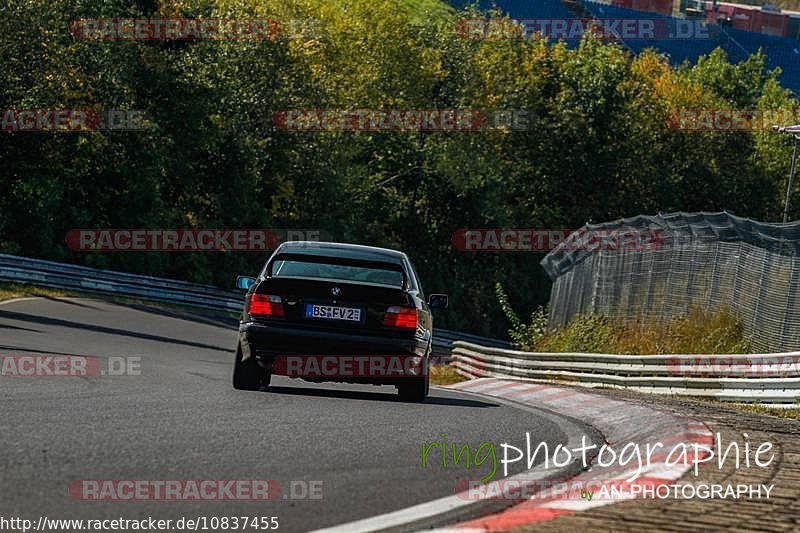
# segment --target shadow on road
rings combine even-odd
[[[34,329],[21,327],[10,325],[4,324],[0,324],[0,329],[9,329],[21,331],[26,331],[36,333],[42,333],[42,331]]]
[[[79,298],[65,297],[59,297],[43,296],[39,296],[42,298],[52,302],[62,303],[79,307],[95,310],[100,310],[98,307],[84,303],[76,301]]]
[[[231,346],[224,347],[208,344],[143,333],[133,332],[123,329],[81,323],[67,320],[51,318],[23,313],[7,311],[0,311],[0,319],[5,319],[45,325],[57,326],[85,330],[112,335],[136,338],[146,340],[163,343],[180,345],[226,352],[232,352]]]
[[[32,353],[37,354],[53,355],[75,357],[89,358],[90,357],[98,357],[93,355],[58,352],[50,350],[42,350],[17,346],[0,345],[0,350],[6,350],[19,353],[21,355]]]
[[[190,321],[194,323],[201,323],[207,325],[216,326],[229,329],[238,326],[240,320],[218,313],[203,313],[199,311],[196,312],[187,310],[171,309],[143,304],[123,302],[113,302],[115,305],[166,317],[180,319]]]
[[[264,394],[283,394],[309,396],[338,398],[397,403],[405,403],[400,401],[396,394],[392,392],[367,392],[342,389],[327,389],[303,387],[270,386]],[[435,396],[428,396],[424,403],[426,405],[440,405],[481,408],[501,407],[498,404],[469,399]]]

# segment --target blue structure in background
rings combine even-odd
[[[511,17],[518,19],[547,18],[570,18],[574,16],[570,12],[562,3],[560,0],[497,0],[493,1],[481,0],[478,3],[480,9],[487,10],[496,6],[506,13]],[[459,9],[469,5],[473,5],[476,2],[468,0],[452,0],[450,3]]]
[[[708,54],[718,46],[725,50],[731,62],[738,62],[746,59],[749,54],[756,53],[761,47],[766,55],[768,68],[780,67],[782,71],[780,78],[782,84],[796,93],[800,93],[800,41],[791,38],[771,36],[717,25],[708,25],[708,38],[642,40],[632,39],[624,42],[630,49],[637,53],[647,48],[655,48],[668,55],[672,64],[679,64],[686,60],[693,62],[701,55]],[[584,0],[583,5],[598,18],[655,19],[665,19],[673,23],[682,20],[653,13],[638,11]]]
[[[686,61],[695,62],[699,56],[708,54],[719,46],[725,50],[730,61],[734,63],[743,60],[761,48],[766,55],[768,68],[780,67],[782,71],[780,79],[783,86],[800,96],[800,41],[790,38],[765,35],[717,25],[708,25],[707,37],[696,37],[683,39],[669,38],[624,40],[625,46],[636,53],[649,48],[654,48],[667,55],[672,64],[677,65]],[[489,9],[495,6],[515,19],[570,19],[576,17],[558,0],[481,0],[478,4],[481,9]],[[679,19],[654,13],[640,11],[584,0],[581,5],[597,19],[632,19],[663,20],[665,26],[675,27],[692,19]],[[453,0],[452,4],[458,8],[475,3],[467,0]],[[574,46],[576,41],[567,40],[568,45]]]

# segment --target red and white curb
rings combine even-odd
[[[481,378],[446,387],[461,392],[486,397],[550,419],[557,424],[567,437],[566,448],[575,449],[582,445],[587,425],[602,434],[605,444],[618,450],[629,444],[644,446],[661,442],[667,450],[679,443],[689,446],[694,443],[710,447],[714,436],[703,423],[678,415],[629,402],[609,399],[601,395],[572,388],[491,378]],[[588,469],[566,480],[557,469],[549,469],[542,463],[522,473],[489,482],[486,491],[457,490],[455,494],[395,511],[319,530],[315,533],[342,533],[369,532],[391,529],[414,530],[415,524],[438,523],[443,515],[464,510],[479,502],[500,497],[505,487],[517,488],[523,485],[546,488],[524,500],[513,494],[509,503],[520,502],[499,513],[461,523],[438,531],[478,532],[506,530],[527,524],[544,521],[629,498],[603,498],[596,494],[591,500],[582,498],[573,491],[545,490],[559,484],[596,490],[600,487],[617,487],[624,490],[630,486],[625,480],[633,477],[637,469],[626,464],[601,467],[592,463]],[[667,466],[665,453],[653,456],[648,468],[643,464],[640,475],[633,483],[640,487],[656,487],[672,483],[692,468],[691,463]],[[497,496],[490,493],[499,490]]]
[[[491,378],[482,378],[451,385],[451,389],[510,400],[532,407],[542,408],[577,419],[600,431],[611,448],[620,449],[630,443],[639,445],[641,450],[660,442],[667,450],[681,442],[690,448],[694,444],[712,447],[714,436],[705,424],[693,419],[630,402],[610,399],[604,396],[571,388]],[[632,483],[626,482],[637,469],[626,465],[614,464],[607,467],[595,466],[564,482],[569,486],[602,487],[617,487],[623,489],[615,493],[616,497],[601,497],[596,493],[592,499],[582,498],[573,491],[566,491],[562,494],[536,495],[499,513],[459,524],[447,529],[478,531],[502,531],[527,524],[548,520],[632,498],[627,488],[634,484],[640,487],[655,487],[671,484],[693,468],[692,464],[667,465],[667,452],[654,454],[649,465],[643,465],[641,475]]]
[[[440,517],[452,513],[463,513],[473,506],[483,504],[493,498],[487,494],[471,495],[469,490],[461,489],[456,483],[454,494],[394,511],[319,530],[313,533],[351,533],[381,531],[397,529],[410,532],[427,524],[449,523]],[[552,424],[557,425],[566,437],[566,447],[573,450],[581,445],[588,429],[586,425],[549,411],[545,411],[516,402],[496,397],[492,397],[493,403],[503,403],[516,409],[534,413],[538,418],[549,420]],[[582,466],[577,458],[568,465],[549,468],[539,464],[527,470],[496,481],[492,481],[487,485],[494,488],[502,487],[506,483],[524,484],[540,482],[545,483],[552,479],[565,479],[569,472],[577,472]],[[468,395],[473,393],[465,391]],[[597,436],[592,437],[597,440]]]

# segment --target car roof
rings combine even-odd
[[[330,242],[308,241],[291,241],[280,244],[275,254],[285,254],[331,257],[398,264],[403,264],[403,260],[407,258],[405,253],[395,250],[361,245]]]

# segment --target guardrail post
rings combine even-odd
[[[594,267],[593,260],[583,263],[574,270],[575,274],[570,280],[570,294],[574,294],[577,289],[578,296],[574,309],[570,303],[568,307],[574,311],[566,316],[562,325],[566,325],[575,313],[585,314],[587,309],[587,305],[591,305],[591,298],[592,298]]]
[[[649,317],[652,315],[654,285],[653,284],[653,271],[657,260],[663,252],[662,248],[654,252],[651,257],[648,268],[647,287],[647,292],[644,316]]]
[[[741,285],[741,272],[743,260],[743,243],[740,241],[738,245],[737,261],[735,271],[733,288],[731,292],[730,310],[737,316],[741,316],[740,310],[738,305],[738,295]]]
[[[785,307],[781,331],[780,344],[778,348],[780,351],[800,349],[796,343],[789,343],[789,325],[796,306],[798,286],[798,279],[800,276],[798,261],[797,257],[792,257],[792,263]]]
[[[687,278],[687,310],[690,310],[690,308],[695,299],[695,278],[697,266],[698,252],[697,246],[699,242],[694,238],[690,239],[691,252],[691,256]]]
[[[634,254],[633,265],[631,271],[631,278],[632,282],[628,284],[628,294],[627,319],[633,319],[635,314],[635,304],[638,296],[641,283],[641,272],[644,252],[641,250],[635,250]]]
[[[667,275],[664,286],[664,291],[662,297],[661,308],[660,313],[658,318],[663,320],[668,316],[667,314],[669,311],[667,307],[671,308],[671,304],[668,306],[668,297],[672,294],[671,287],[672,281],[673,265],[679,262],[683,252],[682,246],[679,244],[677,248],[678,252],[678,256],[674,257],[676,250],[674,240],[672,249],[673,257],[672,261],[668,261],[667,270]]]
[[[710,285],[706,306],[707,310],[712,311],[712,305],[719,287],[718,274],[718,261],[720,242],[716,241],[714,248],[714,256],[712,260],[712,267]],[[715,307],[714,311],[717,311],[716,306]]]
[[[598,291],[599,280],[601,267],[598,263],[600,263],[598,251],[592,254],[592,266],[593,278],[591,302],[591,312],[596,314],[597,308],[596,303]]]
[[[763,249],[762,266],[759,285],[759,289],[754,312],[752,328],[755,334],[758,330],[759,325],[764,323],[762,315],[763,303],[766,297],[766,293],[769,282],[769,273],[772,260],[772,255],[765,249]],[[767,338],[766,343],[767,350],[771,348],[771,343]]]

